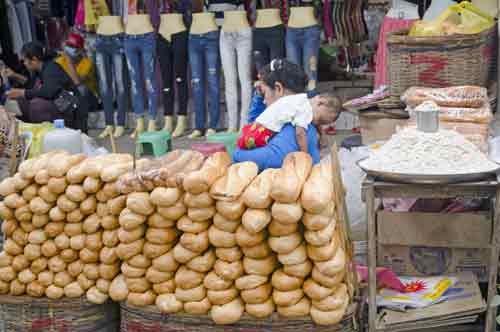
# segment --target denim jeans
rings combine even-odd
[[[217,129],[220,113],[220,66],[219,43],[219,31],[214,31],[204,34],[190,34],[189,39],[189,58],[191,69],[191,81],[195,115],[195,123],[196,129],[201,130],[206,129],[205,122],[206,103],[205,92],[206,85],[208,85],[208,107],[210,114],[209,128]]]
[[[316,89],[318,73],[317,71],[320,45],[320,35],[321,31],[319,26],[315,25],[307,28],[288,28],[286,36],[286,45],[287,59],[303,67],[309,79],[308,90],[312,90]]]
[[[162,35],[158,35],[158,41],[157,50],[163,84],[163,92],[164,114],[170,116],[174,114],[175,96],[177,92],[179,108],[177,114],[180,115],[187,115],[188,97],[188,84],[187,80],[188,62],[188,31],[182,31],[171,36],[171,41],[166,40]]]
[[[249,28],[236,32],[226,32],[222,31],[220,37],[220,49],[225,81],[225,86],[226,106],[228,114],[228,124],[229,128],[235,129],[245,126],[252,95],[251,64],[252,38],[252,30]],[[238,76],[241,88],[241,103],[240,122],[240,127],[238,127]]]
[[[148,96],[148,111],[150,119],[154,120],[156,118],[158,98],[155,76],[156,39],[156,33],[153,32],[139,35],[125,35],[124,40],[124,46],[131,82],[132,92],[133,108],[135,115],[139,117],[144,115],[144,108],[145,106],[143,82],[145,82],[145,90]],[[145,77],[143,81],[141,71]]]
[[[268,28],[255,28],[253,34],[253,58],[257,72],[259,71],[265,66],[270,63],[271,60],[284,57],[285,53],[285,29],[283,25],[280,25]]]
[[[118,107],[117,122],[118,126],[125,126],[127,96],[125,90],[124,61],[123,34],[109,36],[99,35],[96,40],[95,46],[96,48],[96,62],[100,92],[104,108],[106,125],[114,125],[114,112],[113,101],[116,99]],[[114,96],[113,81],[116,88],[116,95]]]

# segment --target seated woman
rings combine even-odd
[[[259,115],[270,105],[282,97],[305,92],[307,83],[307,77],[300,67],[286,60],[279,60],[279,63],[273,65],[272,71],[270,65],[266,66],[259,75],[261,80],[256,88],[262,96],[256,95],[253,100],[251,109],[250,109],[248,122],[254,122]],[[296,131],[293,125],[287,124],[269,140],[266,146],[249,150],[236,148],[233,154],[233,162],[252,161],[256,163],[261,171],[267,168],[280,168],[286,155],[292,152],[301,151],[296,138]],[[306,130],[308,152],[312,157],[314,163],[319,163],[320,157],[318,131],[311,123]]]
[[[76,111],[64,111],[59,109],[54,102],[60,96],[63,91],[67,91],[78,97],[79,95],[77,88],[70,77],[59,64],[54,61],[56,55],[48,50],[41,44],[37,42],[29,42],[23,46],[21,52],[22,60],[27,69],[35,75],[33,79],[29,79],[13,73],[13,77],[25,81],[25,85],[28,89],[11,89],[6,94],[8,98],[14,99],[18,100],[22,115],[19,117],[22,121],[30,123],[39,123],[47,121],[52,121],[56,119],[64,119],[67,126],[77,129],[82,129],[83,123],[82,119],[85,118],[86,110],[79,100]]]
[[[91,59],[86,55],[85,48],[85,41],[83,37],[76,33],[71,33],[65,42],[63,50],[59,57],[56,58],[55,62],[61,66],[71,78],[76,86],[77,86],[80,93],[87,103],[89,111],[93,111],[97,110],[99,102],[98,99],[97,79],[95,66]]]

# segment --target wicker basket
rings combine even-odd
[[[47,298],[34,298],[26,296],[7,296],[2,295],[0,298],[0,330],[7,332],[118,332],[119,324],[119,310],[118,305],[111,302],[101,305],[90,304],[85,298],[71,299],[51,300]]]
[[[427,37],[410,37],[407,29],[391,33],[387,38],[388,54],[387,70],[388,74],[388,83],[391,96],[378,105],[383,108],[394,108],[401,107],[400,96],[409,88],[413,86],[430,87],[443,87],[465,85],[475,85],[487,87],[489,80],[496,80],[497,70],[497,26],[478,34],[468,35],[458,35]]]
[[[294,320],[281,318],[276,314],[269,318],[265,319],[256,319],[246,315],[236,323],[229,325],[217,325],[207,316],[191,315],[181,314],[169,315],[161,313],[153,306],[140,308],[121,303],[121,332],[173,332],[178,331],[201,332],[255,332],[259,331],[274,332],[350,332],[357,331],[357,322],[354,318],[355,316],[356,304],[351,305],[347,313],[342,322],[335,326],[322,326],[316,325],[309,319],[298,319]]]

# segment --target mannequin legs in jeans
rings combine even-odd
[[[287,59],[303,67],[304,70],[309,77],[308,91],[315,90],[317,84],[318,74],[317,70],[320,44],[320,35],[321,31],[318,25],[305,28],[288,28],[286,36],[286,45]]]
[[[189,58],[192,78],[191,82],[193,95],[196,129],[191,135],[192,138],[201,136],[206,126],[205,122],[206,118],[205,114],[206,110],[205,85],[208,84],[208,109],[210,113],[209,129],[207,130],[207,134],[214,133],[219,121],[220,109],[220,68],[219,45],[219,31],[213,31],[205,34],[190,34],[189,39]]]
[[[173,119],[175,103],[175,95],[177,92],[178,100],[177,125],[172,134],[173,137],[181,136],[185,131],[187,123],[188,87],[187,82],[188,50],[188,32],[184,31],[171,36],[171,41],[166,40],[163,36],[158,35],[158,41],[157,50],[163,82],[163,97],[165,120],[165,130],[172,133],[173,127]]]
[[[101,135],[103,137],[112,134],[113,126],[115,125],[113,100],[116,99],[118,107],[117,114],[117,125],[115,133],[115,138],[123,135],[125,123],[126,103],[127,97],[125,93],[124,66],[123,35],[119,34],[114,36],[98,36],[96,43],[96,64],[99,82],[99,86],[104,108],[106,129]],[[114,95],[113,80],[116,85],[116,95]]]
[[[228,114],[229,124],[228,129],[235,132],[246,124],[248,113],[248,109],[250,105],[252,92],[251,71],[252,33],[250,28],[235,32],[221,32],[220,43],[220,48],[222,64],[224,72],[225,82],[226,105]],[[241,100],[240,127],[238,127],[238,77],[239,77],[241,88]]]
[[[148,130],[155,130],[155,123],[157,111],[157,99],[158,97],[156,88],[155,75],[156,34],[153,32],[141,35],[129,35],[125,36],[124,46],[127,60],[128,68],[130,73],[132,92],[132,102],[135,115],[138,120],[138,124],[132,136],[134,137],[144,131],[140,124],[144,125],[144,97],[146,91],[148,98],[148,104],[149,121]],[[145,83],[145,92],[143,86],[144,82],[141,77],[141,70],[143,71]]]

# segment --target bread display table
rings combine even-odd
[[[254,331],[279,332],[295,332],[299,331],[304,332],[351,332],[358,331],[357,323],[355,319],[357,306],[355,303],[349,307],[343,320],[338,324],[334,326],[323,326],[314,324],[309,317],[300,319],[286,319],[281,317],[275,313],[271,317],[262,319],[257,319],[245,314],[237,323],[226,325],[218,325],[213,322],[209,315],[167,314],[161,313],[155,306],[141,307],[132,306],[122,303],[121,306],[121,332],[168,332],[172,331],[209,332],[232,332],[241,331],[250,332]]]
[[[488,234],[475,236],[470,234],[465,234],[459,239],[454,240],[450,247],[459,248],[481,248],[488,251],[489,269],[487,276],[488,286],[486,299],[488,304],[486,315],[485,331],[493,331],[496,308],[488,306],[496,292],[499,250],[499,234],[498,230],[500,207],[500,194],[499,179],[492,177],[486,181],[451,184],[442,184],[438,185],[426,184],[406,184],[380,181],[371,177],[367,177],[364,182],[362,188],[367,210],[368,261],[369,271],[368,285],[369,289],[369,332],[382,331],[377,325],[376,286],[377,247],[379,243],[380,234],[377,234],[378,227],[376,199],[385,198],[430,198],[435,199],[457,197],[488,199],[491,203],[490,225]],[[454,226],[444,224],[439,230],[440,233],[449,235],[453,233],[447,228]],[[415,243],[412,245],[420,245],[439,246],[431,239],[425,239],[428,243]],[[436,326],[428,326],[423,323],[421,328],[431,328]],[[487,241],[478,240],[485,237],[489,240]],[[493,204],[495,197],[496,202],[494,207]]]

